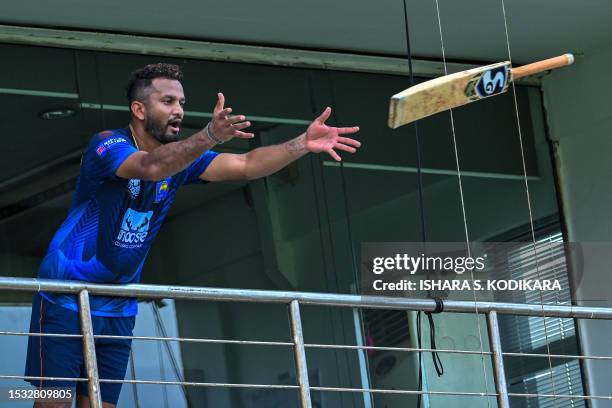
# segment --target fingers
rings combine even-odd
[[[337,161],[341,161],[341,157],[336,153],[334,149],[337,149],[345,152],[352,153],[356,153],[357,149],[362,144],[358,141],[350,138],[339,137],[333,148],[328,149],[327,152],[331,157]]]
[[[224,127],[228,127],[234,130],[241,130],[246,128],[251,125],[251,121],[246,121],[246,117],[243,115],[237,115],[233,116],[227,116],[220,118],[220,125]],[[224,113],[226,111],[231,108],[228,108],[223,111]]]
[[[357,149],[353,147],[338,143],[333,147],[336,149],[351,153],[355,153]]]
[[[230,116],[232,108],[228,107],[224,107],[225,103],[225,97],[220,91],[217,95],[218,99],[214,108],[213,116],[212,120],[214,133],[222,142],[228,141],[234,137],[249,139],[255,137],[254,133],[241,131],[252,125],[250,121],[246,121],[246,117],[243,115],[238,115]]]
[[[220,121],[227,120],[229,115],[232,111],[232,110],[233,109],[228,107],[216,112],[215,113],[213,117],[215,119],[216,119]]]
[[[218,98],[218,99],[214,109],[214,113],[216,113],[224,109],[225,99],[224,94],[220,92],[217,94]]]
[[[250,139],[255,137],[256,136],[252,133],[247,132],[235,131],[234,133],[234,137],[236,137],[244,139]]]
[[[330,117],[331,113],[331,109],[330,107],[326,107],[326,108],[320,116],[314,120],[322,124]]]
[[[240,122],[242,122],[246,120],[246,117],[243,115],[234,115],[236,116],[227,117],[226,120],[227,120],[229,124],[236,124]]]
[[[233,125],[246,120],[246,118],[244,115],[240,115],[230,116],[229,115],[232,111],[232,109],[228,107],[220,111],[216,116],[217,120],[225,122],[230,125]]]
[[[241,130],[246,128],[250,126],[252,124],[248,121],[243,122],[229,125],[234,129],[237,130]]]
[[[341,161],[341,158],[331,147],[327,152],[333,159],[337,161]]]
[[[362,144],[358,141],[354,139],[342,137],[338,137],[337,142],[340,143],[353,146],[356,147],[360,147],[361,145]]]
[[[337,128],[338,134],[350,134],[355,133],[359,131],[359,127],[357,126],[353,127],[349,127]]]

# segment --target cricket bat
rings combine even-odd
[[[570,65],[574,62],[574,56],[568,53],[563,55],[515,68],[511,68],[510,61],[501,62],[456,73],[437,78],[418,84],[392,96],[390,101],[388,123],[389,127],[394,129],[398,127],[445,110],[457,107],[506,92],[511,81],[522,77],[565,66]]]

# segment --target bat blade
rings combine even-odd
[[[472,69],[433,79],[413,86],[391,97],[389,109],[388,126],[395,129],[400,126],[437,113],[505,92],[511,80],[510,62],[506,61]]]

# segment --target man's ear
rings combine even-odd
[[[130,107],[131,112],[133,116],[142,121],[144,121],[145,117],[145,111],[146,107],[145,106],[142,102],[135,100],[131,102]]]

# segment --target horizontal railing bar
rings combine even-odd
[[[293,343],[287,342],[256,341],[242,340],[230,340],[169,337],[142,336],[93,335],[97,339],[126,339],[137,340],[191,342],[201,343],[224,344],[254,345],[275,346],[293,346]],[[480,351],[440,349],[368,346],[339,345],[325,344],[305,344],[305,347],[310,348],[344,349],[355,350],[395,351],[404,352],[433,352],[455,354],[488,355],[492,352]],[[548,354],[520,353],[504,352],[503,356],[528,357],[536,357],[578,359],[612,360],[612,356],[580,356],[576,355]],[[21,336],[48,337],[73,338],[82,338],[81,334],[39,333],[0,331],[0,335]]]
[[[162,385],[175,385],[198,386],[223,387],[228,388],[266,388],[289,389],[298,389],[298,385],[277,385],[255,384],[216,383],[189,382],[169,381],[145,380],[122,380],[100,379],[100,383],[126,383],[139,384]],[[445,395],[485,396],[496,396],[496,393],[440,391],[423,391],[401,390],[371,389],[346,388],[326,387],[314,387],[310,386],[311,390],[348,392],[368,392],[386,394],[409,394],[413,395],[420,394]]]
[[[87,381],[87,378],[81,378],[59,377],[46,377],[28,376],[6,375],[0,375],[0,380],[4,379],[8,380],[10,379],[33,380],[39,380],[60,381]]]
[[[574,399],[593,399],[608,400],[612,400],[612,396],[588,396],[582,395],[560,394],[540,394],[518,393],[507,393],[511,397],[517,397],[534,398],[534,397],[541,398],[541,397],[548,398],[553,398]]]
[[[43,291],[66,293],[77,293],[82,290],[87,290],[93,294],[111,296],[205,300],[274,303],[282,303],[287,304],[294,300],[307,305],[351,307],[394,309],[403,309],[429,311],[436,311],[436,301],[431,299],[414,299],[408,298],[303,292],[196,287],[134,284],[122,285],[107,285],[76,281],[60,281],[41,279],[0,277],[0,290]],[[612,320],[612,308],[505,303],[482,301],[465,301],[445,300],[444,305],[445,312],[472,313],[477,310],[482,314],[494,310],[502,314],[541,316],[545,313],[546,317],[559,317]]]
[[[146,384],[169,385],[205,386],[218,387],[254,388],[267,388],[290,389],[297,389],[298,385],[285,385],[263,384],[242,384],[220,383],[205,383],[191,382],[169,381],[141,380],[125,380],[101,379],[98,381],[109,383],[123,383]],[[0,375],[0,379],[12,379],[35,380],[62,381],[87,381],[86,378],[53,377],[18,376],[6,375]]]
[[[0,331],[0,335],[17,336],[24,336],[47,337],[58,337],[79,338],[83,338],[82,334],[74,334],[52,333],[42,333],[18,332],[4,331]]]
[[[126,339],[137,340],[191,342],[201,343],[224,344],[254,345],[275,346],[293,346],[293,343],[289,342],[256,341],[244,340],[230,340],[171,337],[142,336],[93,335],[97,339]],[[305,344],[305,347],[310,348],[344,349],[355,350],[395,351],[404,352],[432,352],[456,354],[487,355],[491,355],[492,352],[480,351],[440,349],[369,346],[337,345],[329,344]],[[509,352],[504,352],[503,356],[560,358],[577,359],[612,360],[612,356],[585,356],[554,354],[517,353]],[[22,332],[0,331],[0,335],[21,336],[48,337],[73,338],[82,338],[81,334],[39,333]]]
[[[287,342],[250,341],[248,340],[231,340],[209,339],[188,338],[172,337],[140,336],[127,336],[105,335],[94,335],[93,337],[97,339],[120,339],[143,340],[153,340],[168,341],[187,342],[210,343],[233,344],[256,345],[281,346],[293,346],[293,343]],[[8,331],[0,331],[0,335],[23,336],[54,337],[71,337],[82,338],[82,334],[69,334],[47,333],[12,332]]]
[[[577,359],[600,360],[612,360],[612,356],[586,356],[574,355],[552,354],[548,354],[526,353],[515,353],[507,352],[509,353],[504,352],[503,355],[505,356],[528,357],[554,358],[573,359]]]
[[[337,345],[325,344],[305,344],[305,347],[310,348],[318,348],[341,349],[370,350],[390,351],[409,352],[419,352],[417,351],[426,352],[451,353],[461,354],[482,355],[491,355],[491,352],[482,351],[460,350],[439,349],[423,348],[414,348],[392,347],[368,346]]]
[[[310,390],[347,392],[365,392],[376,393],[399,394],[411,394],[415,395],[419,394],[438,395],[476,396],[486,397],[487,396],[497,396],[497,393],[470,392],[442,391],[422,391],[400,390],[367,389],[353,388],[318,387],[313,386]],[[565,394],[530,394],[508,393],[509,396],[514,397],[538,397],[553,398],[576,399],[595,399],[612,400],[612,396],[589,396]]]
[[[287,342],[254,341],[244,340],[228,340],[169,337],[143,336],[125,336],[103,335],[94,335],[94,338],[115,339],[150,340],[188,342],[222,344],[256,345],[273,346],[293,346],[293,343]],[[418,348],[391,347],[371,346],[335,345],[329,344],[305,344],[305,347],[310,348],[362,350],[388,351],[411,352],[433,352],[455,354],[486,355],[491,355],[491,352],[481,351]],[[576,355],[554,354],[503,352],[504,356],[518,357],[543,358],[582,359],[599,360],[612,360],[612,356],[586,356]],[[48,337],[73,338],[82,338],[81,334],[39,333],[0,331],[0,335],[21,336]]]
[[[211,387],[240,388],[263,388],[286,389],[298,389],[297,385],[254,384],[214,383],[189,382],[171,381],[139,380],[122,380],[100,379],[99,382],[112,383],[120,383],[162,385],[206,386]],[[342,392],[363,392],[385,394],[403,394],[416,395],[420,394],[437,395],[447,395],[468,396],[491,397],[497,396],[497,393],[446,391],[424,391],[402,390],[369,389],[355,388],[320,387],[312,386],[310,390]],[[575,399],[591,399],[612,400],[612,396],[593,396],[562,394],[539,394],[517,393],[509,393],[509,397],[538,398],[536,397],[552,398]],[[87,381],[87,378],[54,377],[18,376],[16,375],[0,375],[0,379],[12,380],[16,379],[29,380],[70,381]]]
[[[495,393],[465,392],[439,391],[420,391],[398,390],[365,389],[351,388],[316,387],[313,386],[310,390],[345,392],[365,392],[387,394],[407,394],[416,395],[420,394],[437,395],[477,396],[483,397],[488,396],[493,397],[498,395]],[[612,396],[591,396],[562,394],[529,394],[507,393],[511,397],[539,397],[552,398],[575,399],[593,399],[612,400]]]
[[[232,388],[263,388],[270,389],[268,388],[283,389],[298,389],[298,385],[286,385],[264,384],[251,384],[219,383],[197,382],[166,381],[148,380],[130,380],[100,379],[100,383],[119,383],[138,384],[161,385],[197,386],[209,387]]]
[[[97,339],[126,339],[137,340],[190,342],[220,344],[256,345],[275,346],[293,346],[293,343],[287,342],[256,341],[242,340],[230,340],[169,337],[145,336],[126,336],[104,335],[93,335]],[[393,351],[406,352],[432,352],[458,354],[487,355],[491,355],[491,352],[479,351],[417,348],[369,346],[338,345],[326,344],[304,344],[308,348],[319,348],[338,349],[361,350]],[[519,353],[509,353],[502,353],[505,356],[543,357],[558,358],[593,359],[608,360],[612,360],[612,356],[608,357],[604,356],[578,356],[574,355]],[[73,338],[82,338],[81,334],[39,333],[22,332],[0,331],[0,335],[21,336],[48,337]]]
[[[293,346],[293,343],[287,342],[250,341],[248,340],[231,340],[211,339],[201,338],[203,339],[193,338],[167,337],[145,336],[125,336],[103,335],[94,335],[94,338],[99,339],[121,339],[144,340],[157,340],[166,341],[189,342],[202,343],[225,344],[261,345],[272,346]]]
[[[497,393],[478,392],[444,391],[424,391],[402,390],[373,389],[349,388],[325,387],[318,387],[312,386],[310,390],[342,392],[362,392],[385,394],[393,394],[422,395],[426,394],[429,395],[439,395],[468,396],[491,397],[497,396]]]
[[[254,384],[214,383],[187,382],[173,381],[135,380],[122,380],[100,379],[100,382],[113,383],[123,383],[146,384],[198,386],[242,388],[264,388],[287,389],[298,389],[297,385]],[[449,391],[423,391],[401,390],[368,389],[354,388],[319,387],[312,386],[311,390],[346,392],[364,392],[388,394],[410,394],[414,395],[418,394],[441,395],[476,396],[496,396],[496,393],[469,392]],[[516,393],[507,394],[512,397],[523,397],[527,398],[536,397],[554,398],[575,399],[599,399],[612,400],[612,396],[592,396],[561,394],[538,394]],[[0,379],[46,380],[51,381],[88,381],[84,378],[20,376],[13,375],[0,375]]]

